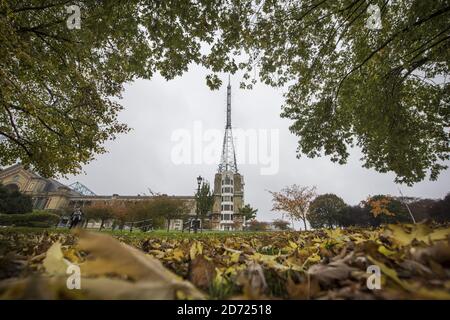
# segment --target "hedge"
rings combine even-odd
[[[30,213],[24,214],[0,214],[0,226],[14,226],[37,227],[51,227],[56,225],[60,221],[60,217],[57,215],[52,213],[39,211],[39,212]]]

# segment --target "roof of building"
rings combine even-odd
[[[15,165],[5,168],[0,171],[0,178],[22,170],[33,179],[38,179],[46,182],[43,192],[55,192],[62,188],[68,189],[72,196],[76,196],[80,195],[79,193],[65,185],[56,180],[52,178],[45,178],[27,168],[21,164],[15,164]]]
[[[12,174],[13,172],[22,170],[33,179],[37,179],[42,180],[46,182],[43,192],[55,192],[63,188],[69,190],[69,197],[74,200],[107,200],[113,198],[119,200],[127,200],[142,199],[140,200],[151,199],[157,197],[157,195],[120,195],[116,194],[110,195],[85,195],[67,186],[52,178],[45,178],[32,171],[21,164],[17,164],[0,170],[0,177]],[[187,199],[191,200],[195,198],[194,196],[190,195],[191,196],[168,195],[163,194],[160,196],[168,196],[172,198],[181,199]]]

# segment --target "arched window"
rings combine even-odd
[[[5,188],[11,192],[15,191],[19,191],[19,186],[17,184],[11,183],[6,185],[5,184]]]

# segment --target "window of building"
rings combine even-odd
[[[229,176],[225,176],[222,180],[222,185],[233,185],[233,179]]]
[[[233,196],[222,196],[222,202],[232,202],[233,200]]]
[[[233,205],[231,204],[222,204],[221,206],[221,210],[224,211],[233,211]]]
[[[222,187],[222,193],[233,193],[233,187]]]
[[[34,202],[34,209],[45,209],[49,201],[49,199],[47,198],[36,198]]]
[[[232,214],[222,214],[221,216],[221,220],[224,221],[232,221]]]

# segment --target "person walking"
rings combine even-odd
[[[70,220],[70,224],[69,229],[71,229],[78,226],[78,225],[82,220],[83,214],[80,208],[76,208],[72,214],[71,215]]]

